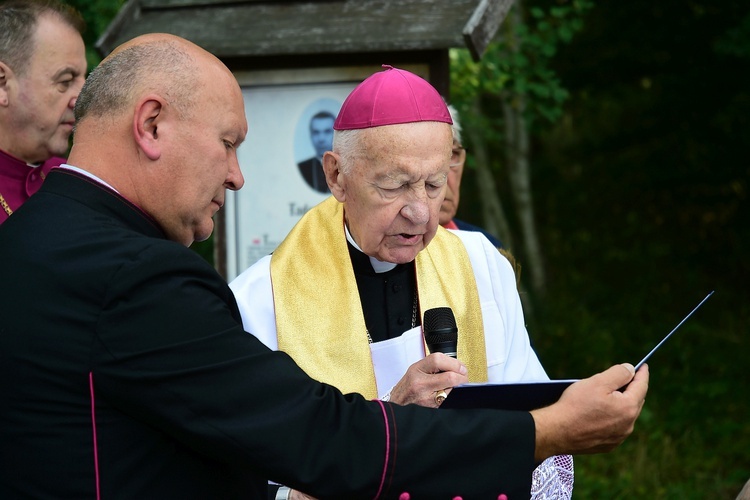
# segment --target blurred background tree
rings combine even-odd
[[[467,50],[451,50],[451,67],[452,101],[467,119],[461,120],[473,152],[469,163],[476,171],[476,183],[484,227],[501,239],[509,249],[522,249],[534,292],[543,298],[546,288],[545,263],[535,216],[531,166],[531,136],[542,127],[556,122],[564,112],[562,106],[568,95],[551,63],[560,45],[571,42],[573,35],[583,27],[582,17],[594,4],[588,0],[576,0],[547,7],[529,6],[528,0],[516,0],[513,8],[503,24],[495,42],[491,44],[480,62],[474,62]],[[493,170],[502,172],[501,183],[509,185],[508,197],[501,196],[492,175]],[[516,224],[511,228],[507,212],[513,213]],[[503,208],[503,198],[508,209]]]
[[[588,0],[518,0],[481,62],[474,64],[466,50],[451,50],[451,100],[461,112],[469,154],[458,217],[492,229],[523,264],[522,293],[530,336],[552,378],[580,378],[622,361],[637,362],[711,290],[717,292],[650,361],[652,380],[647,403],[633,435],[613,454],[577,457],[575,498],[733,499],[750,475],[750,412],[748,346],[750,315],[750,259],[745,255],[750,241],[748,197],[750,162],[745,148],[750,144],[750,4],[745,0],[679,0],[615,2]],[[86,17],[90,68],[100,61],[93,45],[124,2],[120,0],[68,0]],[[193,247],[211,262],[211,241]]]
[[[86,21],[87,29],[83,36],[87,51],[87,57],[90,71],[102,59],[95,47],[95,43],[124,4],[126,0],[66,0],[65,3],[74,6],[82,15]]]
[[[750,474],[750,398],[744,388],[748,382],[749,261],[745,250],[750,242],[748,200],[749,160],[745,149],[750,138],[750,4],[740,1],[595,2],[524,0],[516,5],[480,63],[472,63],[466,50],[452,50],[452,100],[461,112],[470,154],[459,217],[494,230],[522,263],[525,307],[531,338],[552,378],[580,378],[618,361],[636,362],[712,289],[717,292],[651,360],[652,384],[647,404],[633,437],[615,454],[577,458],[576,498],[734,498]]]

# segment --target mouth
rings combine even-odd
[[[419,243],[422,240],[423,236],[422,234],[417,234],[402,233],[395,235],[397,239],[401,244],[412,245]]]

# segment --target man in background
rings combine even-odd
[[[321,193],[330,193],[323,170],[322,164],[322,160],[324,153],[332,148],[333,124],[335,119],[334,115],[326,111],[317,112],[311,119],[309,129],[311,142],[316,152],[314,156],[297,164],[301,174],[309,186]]]
[[[447,185],[445,197],[440,208],[440,225],[449,229],[458,229],[472,231],[478,231],[485,235],[494,246],[501,248],[502,244],[499,239],[487,231],[480,227],[455,218],[458,209],[460,198],[460,187],[467,153],[462,143],[462,129],[457,111],[453,105],[447,105],[452,121],[453,141],[450,168],[447,179]]]
[[[32,195],[37,191],[51,169],[64,161],[74,123],[74,104],[84,82],[87,65],[84,44],[81,34],[84,29],[83,19],[74,9],[55,0],[16,0],[0,4],[0,223],[2,223]]]
[[[456,218],[460,197],[460,187],[466,159],[467,151],[462,142],[462,130],[457,110],[452,105],[448,105],[448,109],[453,122],[452,126],[453,140],[450,167],[446,184],[446,192],[444,200],[440,208],[440,225],[448,229],[480,232],[497,248],[499,252],[509,260],[516,276],[516,285],[520,290],[521,265],[510,251],[504,247],[501,241],[488,231],[481,227]]]

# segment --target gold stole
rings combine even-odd
[[[296,225],[272,255],[270,266],[279,349],[288,353],[306,373],[315,379],[336,386],[344,393],[357,392],[370,399],[377,398],[375,375],[358,289],[348,250],[344,229],[344,206],[331,196],[308,212]],[[468,254],[457,236],[440,227],[435,237],[426,248],[417,255],[416,262],[419,304],[421,312],[434,307],[450,306],[453,310],[459,331],[457,357],[467,366],[471,382],[487,382],[487,364],[480,301]]]

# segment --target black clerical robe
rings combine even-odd
[[[528,498],[534,451],[534,421],[527,412],[439,410],[366,401],[309,379],[285,353],[271,351],[243,330],[236,303],[225,281],[193,251],[166,239],[156,222],[126,200],[95,181],[69,170],[55,169],[40,190],[0,228],[0,276],[7,293],[0,306],[0,498],[178,498],[182,499],[265,498],[267,478],[322,498],[397,498],[405,491],[413,498],[496,498],[503,492],[511,498]]]

